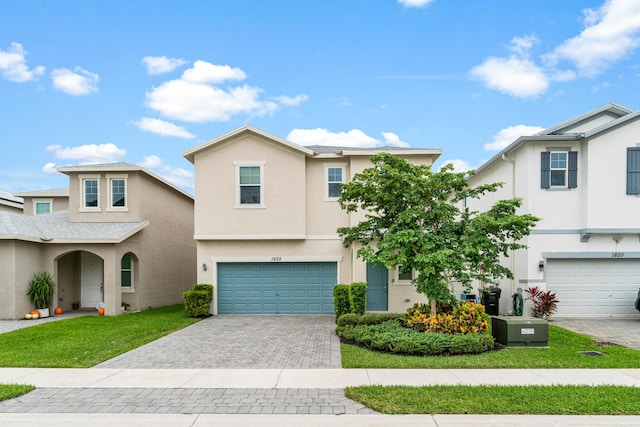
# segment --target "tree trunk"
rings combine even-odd
[[[436,314],[437,304],[436,300],[435,299],[432,299],[430,300],[431,314],[434,315]]]

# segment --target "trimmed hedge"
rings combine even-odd
[[[338,328],[342,327],[364,325],[371,325],[383,323],[390,320],[400,320],[404,319],[405,315],[396,313],[372,313],[361,315],[350,313],[340,317],[337,322],[337,326]]]
[[[365,314],[366,310],[366,304],[367,284],[364,282],[356,282],[349,284],[341,284],[335,285],[333,289],[334,303],[334,308],[337,318],[349,313],[360,314]]]
[[[351,312],[351,306],[349,294],[350,289],[350,285],[343,284],[339,284],[333,287],[334,307],[337,318],[339,318],[344,315]]]
[[[343,324],[336,329],[339,336],[344,340],[374,350],[400,354],[426,356],[443,355],[476,354],[494,349],[494,338],[488,334],[450,334],[418,332],[402,326],[400,318],[388,320],[381,323],[355,324],[359,321],[372,322],[376,320],[371,318],[366,319],[342,316]]]
[[[349,299],[351,307],[351,313],[363,315],[366,311],[366,305],[367,283],[363,282],[355,282],[350,285]]]
[[[208,284],[195,284],[192,290],[183,292],[183,298],[185,314],[188,317],[208,317],[210,314],[210,305],[213,299],[213,286]]]

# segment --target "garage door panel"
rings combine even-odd
[[[218,308],[220,313],[333,313],[333,287],[337,282],[337,266],[336,262],[330,263],[313,262],[309,263],[218,263],[218,290],[219,297]]]
[[[590,259],[586,260],[566,259],[548,259],[546,276],[547,288],[556,294],[559,300],[557,316],[618,317],[639,315],[633,306],[638,289],[640,274],[640,259]]]

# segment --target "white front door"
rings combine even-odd
[[[103,261],[99,256],[86,252],[81,252],[81,307],[94,307],[103,300]]]

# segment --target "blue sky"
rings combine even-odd
[[[360,146],[395,145],[443,149],[439,164],[451,160],[459,170],[477,167],[518,136],[532,134],[607,103],[616,102],[634,110],[640,108],[640,0],[525,1],[503,0],[313,0],[71,1],[25,1],[0,3],[0,189],[15,192],[67,186],[67,178],[54,170],[59,166],[120,161],[143,165],[188,191],[193,192],[193,168],[181,152],[247,123],[302,145],[317,144]]]

